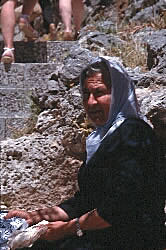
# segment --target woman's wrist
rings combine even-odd
[[[77,235],[77,230],[76,219],[73,219],[67,222],[66,223],[65,234],[68,235]]]

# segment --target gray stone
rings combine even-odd
[[[13,64],[6,69],[5,65],[1,64],[0,65],[0,73],[1,71],[0,78],[0,88],[10,89],[15,88],[22,88],[24,87],[24,83],[25,77],[24,79],[25,65],[23,64]]]
[[[0,98],[0,117],[13,117],[17,118],[22,117],[22,118],[27,116],[30,114],[31,110],[30,108],[31,102],[27,92],[25,89],[11,89],[7,88],[9,89],[1,89]]]
[[[5,133],[5,127],[6,127],[5,123],[5,119],[4,118],[0,118],[0,137],[1,139],[5,139],[6,138]],[[1,152],[1,147],[0,150]]]

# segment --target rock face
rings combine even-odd
[[[93,127],[87,120],[82,106],[81,95],[79,89],[79,75],[81,71],[96,55],[112,57],[111,49],[123,48],[128,43],[116,30],[116,22],[118,18],[117,7],[121,8],[120,0],[118,6],[112,1],[94,1],[90,4],[87,0],[87,16],[85,24],[80,33],[78,41],[66,42],[58,42],[32,43],[16,42],[16,63],[7,69],[0,65],[1,76],[0,83],[0,134],[1,140],[0,144],[1,174],[1,201],[8,209],[23,208],[30,210],[41,207],[54,205],[71,196],[77,188],[77,172],[84,158],[85,150],[85,139]],[[128,72],[135,84],[141,112],[154,127],[159,137],[165,156],[164,162],[166,158],[166,94],[165,65],[165,29],[157,30],[152,27],[141,26],[132,33],[132,38],[144,51],[146,46],[147,63],[145,72],[139,67],[132,68],[125,65]],[[155,6],[161,10],[165,8],[163,1],[141,1],[121,1],[128,5],[123,11],[124,19],[134,23],[133,18],[143,11]],[[104,20],[97,20],[102,11]],[[124,59],[119,56],[115,59],[124,63]],[[92,21],[95,20],[95,26]]]
[[[34,100],[39,103],[39,105],[43,111],[39,114],[37,122],[33,133],[17,139],[8,139],[1,141],[1,199],[9,207],[24,207],[31,209],[37,206],[41,207],[45,205],[52,205],[72,195],[77,186],[76,182],[77,172],[80,165],[80,160],[83,156],[85,150],[84,148],[85,132],[81,129],[79,124],[84,124],[84,116],[81,110],[82,108],[81,99],[78,87],[73,88],[69,91],[66,91],[65,85],[60,86],[56,81],[51,80],[48,84],[48,92],[42,93],[42,89],[38,86],[39,89],[34,90]]]

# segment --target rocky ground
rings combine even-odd
[[[166,53],[166,1],[142,1],[98,1],[86,1],[86,11],[84,23],[77,41],[72,44],[68,53],[63,56],[63,61],[50,76],[47,85],[47,89],[42,89],[39,85],[33,89],[32,96],[32,100],[38,111],[37,121],[17,133],[16,138],[8,138],[0,142],[1,152],[1,203],[8,208],[23,208],[32,210],[38,207],[50,206],[58,203],[72,195],[77,188],[76,176],[84,155],[85,147],[85,138],[91,130],[91,126],[85,116],[82,106],[78,82],[79,74],[82,68],[92,60],[96,55],[111,57],[123,63],[134,82],[142,114],[146,116],[148,121],[155,129],[160,138],[161,144],[166,156],[166,99],[165,95],[166,91],[166,62],[165,57]],[[25,39],[16,27],[15,35],[15,39],[20,41]],[[60,37],[63,32],[63,26],[60,22],[56,37]],[[34,19],[34,26],[37,30],[37,21],[42,19],[41,14]],[[163,159],[163,166],[165,163],[165,159]],[[41,37],[44,35],[41,30]],[[38,23],[42,26],[42,21]]]

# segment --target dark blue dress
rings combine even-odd
[[[82,237],[74,236],[61,241],[37,243],[34,247],[36,249],[47,249],[90,250],[112,250],[110,249],[123,250],[162,249],[161,244],[163,236],[164,222],[164,196],[162,192],[164,182],[162,182],[159,145],[155,135],[151,127],[146,123],[139,119],[127,119],[120,127],[115,130],[113,134],[105,139],[87,165],[85,163],[81,166],[78,176],[79,191],[70,199],[59,205],[64,209],[71,219],[82,215],[96,208],[99,215],[111,225],[109,228],[95,231],[86,231]]]
[[[109,137],[104,140],[93,157],[87,165],[83,164],[79,171],[78,180],[80,190],[76,194],[74,198],[64,202],[61,206],[68,214],[72,218],[78,217],[90,210],[97,208],[98,214],[105,220],[111,224],[111,227],[104,230],[99,230],[91,232],[85,232],[85,238],[88,238],[94,248],[108,247],[108,249],[159,249],[160,241],[162,238],[162,230],[164,227],[164,198],[161,194],[161,182],[161,170],[159,145],[155,135],[151,127],[141,119],[128,119]]]

